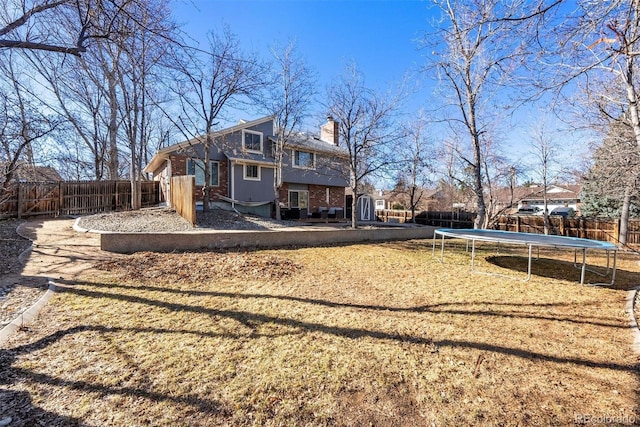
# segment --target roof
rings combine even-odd
[[[144,169],[144,172],[153,172],[159,168],[169,157],[170,154],[176,151],[190,147],[201,143],[205,136],[203,135],[198,135],[200,136],[168,146],[157,151],[157,152],[149,163]],[[237,125],[214,132],[210,134],[215,137],[235,132],[257,125],[264,123],[273,119],[270,115],[262,118],[251,121],[240,120]]]
[[[580,198],[581,185],[571,184],[567,184],[565,185],[550,185],[547,191],[547,198],[550,200],[571,200]],[[517,187],[513,188],[513,202],[541,200],[543,199],[543,190],[542,186],[529,186],[525,187]],[[498,201],[499,203],[508,204],[511,200],[511,189],[507,187],[503,187],[494,191],[494,196]]]
[[[268,160],[263,154],[255,153],[250,153],[245,151],[239,150],[235,150],[229,151],[223,151],[224,154],[230,161],[240,163],[246,163],[259,164],[273,167],[275,164],[273,160]]]
[[[36,166],[23,163],[19,163],[12,177],[14,181],[27,182],[46,182],[61,181],[63,180],[59,173],[54,168],[47,166]],[[8,166],[8,162],[0,162],[0,170],[4,171]],[[4,180],[4,172],[0,175]]]
[[[315,136],[303,133],[299,133],[292,136],[287,142],[287,147],[292,148],[299,148],[308,150],[314,152],[327,153],[342,156],[347,156],[346,150],[331,143],[323,140]],[[276,138],[270,137],[269,139],[275,142]]]

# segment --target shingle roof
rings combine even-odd
[[[293,135],[287,142],[287,147],[292,148],[299,148],[308,150],[314,152],[327,153],[342,156],[347,156],[346,150],[331,143],[320,139],[318,137],[302,133]],[[269,137],[270,140],[275,142],[275,138]]]
[[[62,177],[60,175],[54,168],[47,166],[35,166],[22,163],[16,166],[17,167],[13,175],[13,180],[23,182],[45,182],[62,181]],[[4,172],[6,167],[8,167],[8,163],[4,162],[0,162],[0,171]],[[4,180],[4,174],[3,172],[0,176]]]

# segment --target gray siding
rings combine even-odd
[[[345,172],[341,173],[335,170],[339,165],[337,164],[338,160],[329,158],[325,155],[316,153],[316,169],[306,169],[293,167],[293,163],[291,154],[291,150],[287,150],[284,157],[283,180],[290,183],[300,183],[329,186],[347,187],[350,181],[345,177],[347,169],[346,160],[339,164],[344,167]]]
[[[242,137],[243,131],[237,131],[223,136],[219,138],[219,144],[224,151],[241,152],[243,145]],[[272,122],[267,122],[265,123],[247,128],[248,130],[262,133],[263,137],[263,143],[262,145],[263,149],[262,153],[267,160],[272,159],[268,138],[273,135],[273,127]]]
[[[274,169],[260,166],[261,172],[260,170],[261,180],[259,181],[245,180],[243,177],[243,165],[234,165],[233,170],[235,185],[234,194],[235,200],[246,201],[269,201],[274,200],[273,179],[274,181]]]

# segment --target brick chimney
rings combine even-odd
[[[339,129],[338,127],[339,123],[332,118],[334,117],[328,116],[327,119],[327,123],[321,126],[321,130],[320,139],[324,141],[328,142],[337,146],[339,139]]]

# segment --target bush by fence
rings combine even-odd
[[[0,197],[0,218],[16,217],[21,218],[41,215],[54,216],[89,214],[113,211],[119,211],[131,209],[131,181],[93,181],[18,183],[11,185]],[[158,182],[144,181],[141,183],[142,207],[158,205],[160,196]]]

